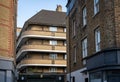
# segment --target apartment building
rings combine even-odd
[[[67,49],[68,58],[67,65],[68,65],[67,72],[67,81],[70,82],[120,82],[120,1],[118,0],[68,0],[68,2],[66,6],[67,8],[67,44],[68,42]]]
[[[18,37],[22,29],[21,27],[17,27],[16,32],[16,36]]]
[[[66,68],[66,56],[67,58],[66,51],[66,26],[65,21],[66,13],[61,11],[62,9],[63,8],[59,5],[58,4],[56,11],[44,10],[42,10],[36,14],[26,21],[22,29],[20,34],[17,39],[17,43],[16,58],[17,68],[19,75],[19,77],[18,82],[64,82],[65,78]]]
[[[0,82],[15,82],[15,78],[16,80],[15,75],[15,34],[16,36],[15,32],[16,28],[15,30],[16,24],[16,16],[17,12],[16,14],[17,8],[17,0],[0,0]]]

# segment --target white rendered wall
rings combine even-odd
[[[85,78],[88,78],[88,73],[86,76],[84,73],[80,73],[85,70],[86,70],[86,68],[82,68],[84,69],[77,70],[73,72],[71,72],[71,76],[69,72],[67,75],[67,81],[71,82],[70,81],[70,76],[73,77],[74,76],[75,78],[75,82],[85,82]],[[72,78],[71,81],[72,82]]]

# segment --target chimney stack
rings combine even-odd
[[[57,5],[56,11],[61,12],[62,12],[62,6],[61,5]]]

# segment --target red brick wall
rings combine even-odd
[[[15,8],[16,4],[14,3],[17,3],[13,0],[0,0],[0,56],[5,57],[14,57],[15,54],[14,53],[15,48],[14,50],[15,46],[14,48],[15,44],[15,39],[14,41],[15,35],[15,30],[16,18],[15,14],[16,16],[15,12],[16,14]]]

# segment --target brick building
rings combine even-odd
[[[15,32],[16,28],[15,30],[16,24],[16,18],[17,4],[17,0],[0,0],[0,82],[15,82],[15,36],[16,36]]]
[[[62,9],[63,8],[59,5],[58,5],[56,11],[42,10],[32,17],[26,21],[17,40],[17,51],[16,49],[17,54],[16,55],[17,69],[19,73],[19,77],[18,82],[64,82],[65,79],[64,78],[66,71],[66,26],[65,21],[66,13],[61,11]]]
[[[72,82],[116,82],[120,82],[120,0],[68,0],[67,7],[67,38],[68,46],[67,44],[68,50],[67,48],[68,60],[67,64],[68,66],[67,81]]]

